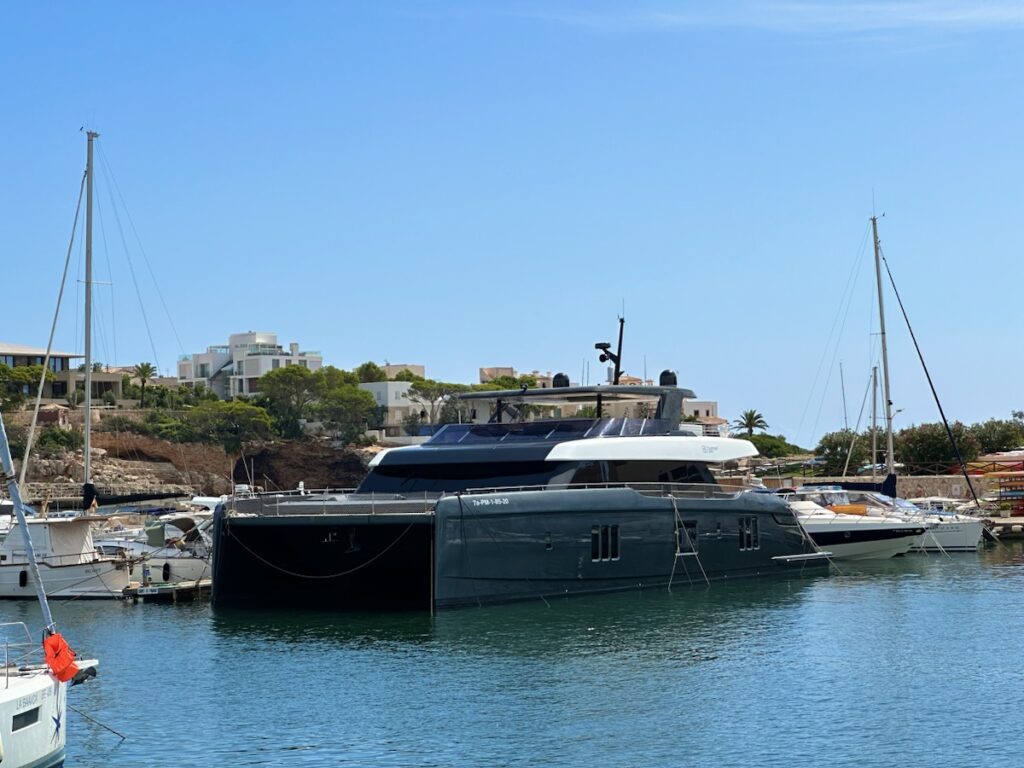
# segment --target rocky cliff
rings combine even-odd
[[[269,490],[294,489],[301,480],[307,489],[352,487],[362,481],[371,452],[334,447],[322,441],[275,441],[255,447],[241,460],[228,456],[221,448],[205,444],[174,443],[137,434],[96,432],[92,437],[92,472],[95,485],[115,494],[164,496],[171,495],[217,495],[230,492],[232,482],[254,484]],[[25,494],[28,501],[39,502],[45,499],[73,499],[79,496],[83,471],[81,450],[53,458],[34,458],[29,466]]]

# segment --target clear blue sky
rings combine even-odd
[[[593,342],[614,339],[617,314],[626,306],[626,371],[676,369],[682,384],[718,401],[723,417],[756,407],[772,428],[805,445],[843,423],[838,367],[842,360],[852,422],[872,364],[873,275],[865,233],[874,200],[886,252],[950,417],[971,422],[1023,408],[1022,269],[1024,6],[1008,2],[591,2],[539,2],[5,3],[0,6],[0,59],[4,125],[0,211],[5,341],[44,346],[85,156],[81,126],[94,126],[160,287],[158,292],[126,220],[122,220],[155,348],[150,346],[110,202],[110,176],[97,180],[103,228],[96,238],[98,297],[97,359],[130,365],[147,359],[172,370],[177,357],[248,329],[274,331],[344,368],[366,361],[423,362],[433,378],[471,382],[482,364],[559,371],[579,380],[585,359],[598,377]],[[891,293],[887,297],[897,427],[938,417]],[[80,284],[66,304],[56,346],[81,350]]]

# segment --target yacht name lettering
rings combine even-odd
[[[486,499],[473,499],[472,503],[474,507],[485,506],[493,506],[506,505],[510,504],[510,500],[506,497],[500,497],[502,498]]]

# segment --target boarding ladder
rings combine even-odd
[[[682,521],[678,508],[675,496],[670,494],[669,497],[672,504],[674,515],[674,523],[676,532],[675,539],[675,553],[667,591],[671,592],[675,572],[678,564],[682,561],[685,574],[691,586],[693,582],[685,561],[680,559],[690,557],[694,558],[707,585],[710,586],[710,582],[699,556],[696,543],[690,536],[689,531]],[[686,537],[687,551],[683,550],[680,545],[679,534],[680,529]]]

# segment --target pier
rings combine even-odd
[[[174,583],[164,583],[144,585],[134,584],[124,590],[124,597],[134,602],[153,603],[175,603],[192,601],[209,597],[212,590],[212,579],[201,579],[196,581],[186,581]]]

